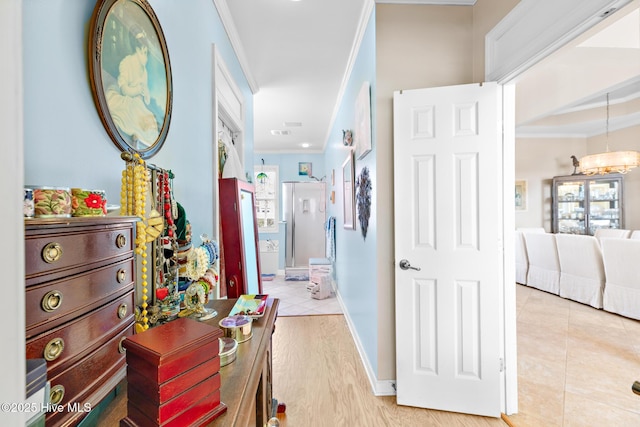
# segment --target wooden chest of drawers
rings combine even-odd
[[[126,376],[126,360],[121,341],[133,334],[135,298],[134,224],[138,219],[131,217],[97,217],[93,218],[54,218],[25,220],[26,358],[45,358],[47,362],[47,376],[51,384],[50,398],[52,411],[47,413],[46,426],[76,425]]]

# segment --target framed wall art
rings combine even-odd
[[[355,175],[354,154],[352,150],[349,150],[349,154],[342,166],[343,176],[343,224],[345,229],[355,229]]]
[[[151,158],[162,146],[168,133],[172,106],[172,80],[169,56],[164,36],[156,15],[146,0],[97,0],[90,23],[89,36],[89,76],[94,100],[101,120],[111,139],[120,150],[138,153],[144,159]]]
[[[309,178],[312,174],[312,163],[306,162],[299,162],[298,170],[298,174],[301,176],[309,176]]]
[[[371,216],[371,197],[372,185],[368,167],[365,166],[361,171],[356,180],[356,188],[357,214],[360,225],[362,236],[366,239],[370,216]]]
[[[364,82],[362,85],[356,100],[355,117],[355,126],[354,143],[356,151],[356,158],[359,160],[364,158],[372,149],[371,142],[371,121],[370,98],[370,87],[369,82]]]
[[[515,211],[527,211],[527,180],[515,180]]]

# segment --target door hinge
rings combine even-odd
[[[504,364],[504,360],[505,359],[501,358],[499,360],[499,372],[504,372],[505,368]]]
[[[235,201],[234,204],[234,211],[237,211],[237,205]]]

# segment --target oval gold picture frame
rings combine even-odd
[[[89,31],[89,70],[92,93],[100,118],[111,139],[120,150],[139,154],[145,160],[157,153],[165,142],[169,128],[172,108],[172,80],[169,56],[164,35],[154,11],[146,0],[99,0],[94,8]]]

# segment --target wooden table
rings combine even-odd
[[[238,345],[236,360],[226,366],[220,368],[221,380],[221,401],[228,406],[227,411],[208,426],[240,427],[251,426],[263,427],[272,415],[271,337],[274,330],[279,300],[269,298],[264,316],[254,321],[252,327],[252,338]],[[237,299],[213,300],[206,305],[218,312],[217,316],[203,322],[211,325],[218,326],[218,322],[227,316]]]

